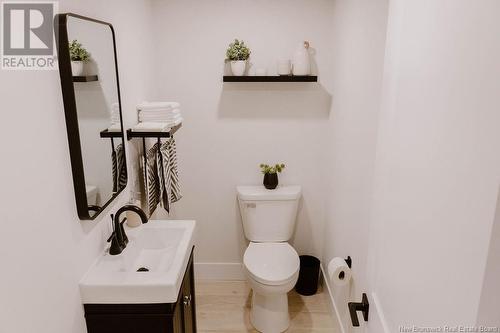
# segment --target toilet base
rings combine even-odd
[[[280,333],[285,331],[289,328],[290,321],[288,309],[288,300],[287,293],[265,295],[257,293],[254,289],[252,299],[252,306],[250,316],[251,323],[259,332],[266,333]]]

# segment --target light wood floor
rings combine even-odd
[[[198,332],[203,333],[244,333],[248,332],[257,333],[250,323],[249,314],[251,302],[251,290],[246,282],[242,281],[196,281],[196,303]],[[291,324],[286,333],[339,333],[337,322],[331,315],[328,301],[327,294],[320,289],[316,295],[310,296],[301,296],[293,290],[288,294]]]

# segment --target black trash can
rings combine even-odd
[[[320,267],[320,260],[313,256],[306,255],[302,255],[300,258],[300,268],[299,275],[297,283],[295,287],[296,292],[302,295],[308,296],[313,295],[317,292],[318,286],[319,275]]]

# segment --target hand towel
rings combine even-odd
[[[119,191],[126,186],[127,182],[127,175],[125,155],[124,148],[123,144],[119,144],[112,153],[112,170],[113,190],[114,194]]]
[[[164,208],[170,213],[172,203],[176,202],[182,198],[179,181],[177,165],[176,145],[175,140],[172,136],[160,146],[160,153],[162,158],[163,176],[163,196],[162,200]]]
[[[128,178],[126,164],[124,145],[123,144],[119,144],[115,149],[116,153],[117,175],[116,173],[117,192],[124,188],[127,184],[127,180]]]
[[[112,184],[113,182],[112,188],[112,192],[115,193],[117,192],[118,184],[116,180],[117,180],[117,172],[118,174],[117,167],[117,162],[116,149],[114,150],[112,150],[111,158],[112,162]]]
[[[161,151],[159,148],[158,152],[157,163],[157,170],[159,181],[160,188],[159,191],[160,204],[168,213],[170,212],[170,208],[169,197],[168,193],[166,190],[166,180],[165,176],[164,165],[169,162],[163,158]],[[158,143],[160,147],[162,146],[161,142]]]
[[[159,185],[158,170],[157,163],[157,159],[159,146],[156,142],[148,151],[146,155],[146,164],[143,168],[147,171],[142,173],[144,177],[144,192],[146,195],[146,199],[148,210],[148,216],[151,216],[156,208],[159,202]]]

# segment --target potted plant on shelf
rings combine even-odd
[[[72,72],[73,76],[79,76],[83,75],[84,63],[89,61],[90,57],[90,53],[76,40],[72,40],[69,45],[69,48],[71,63]]]
[[[226,52],[226,56],[228,61],[230,61],[231,69],[234,76],[243,76],[245,72],[246,68],[246,64],[249,57],[251,53],[250,49],[246,46],[243,40],[241,41],[235,39],[233,43],[230,43],[229,47]]]
[[[264,175],[263,184],[265,188],[271,190],[275,189],[278,185],[278,173],[281,173],[285,166],[284,164],[277,164],[273,166],[270,166],[266,164],[261,164],[260,166],[261,170]]]

